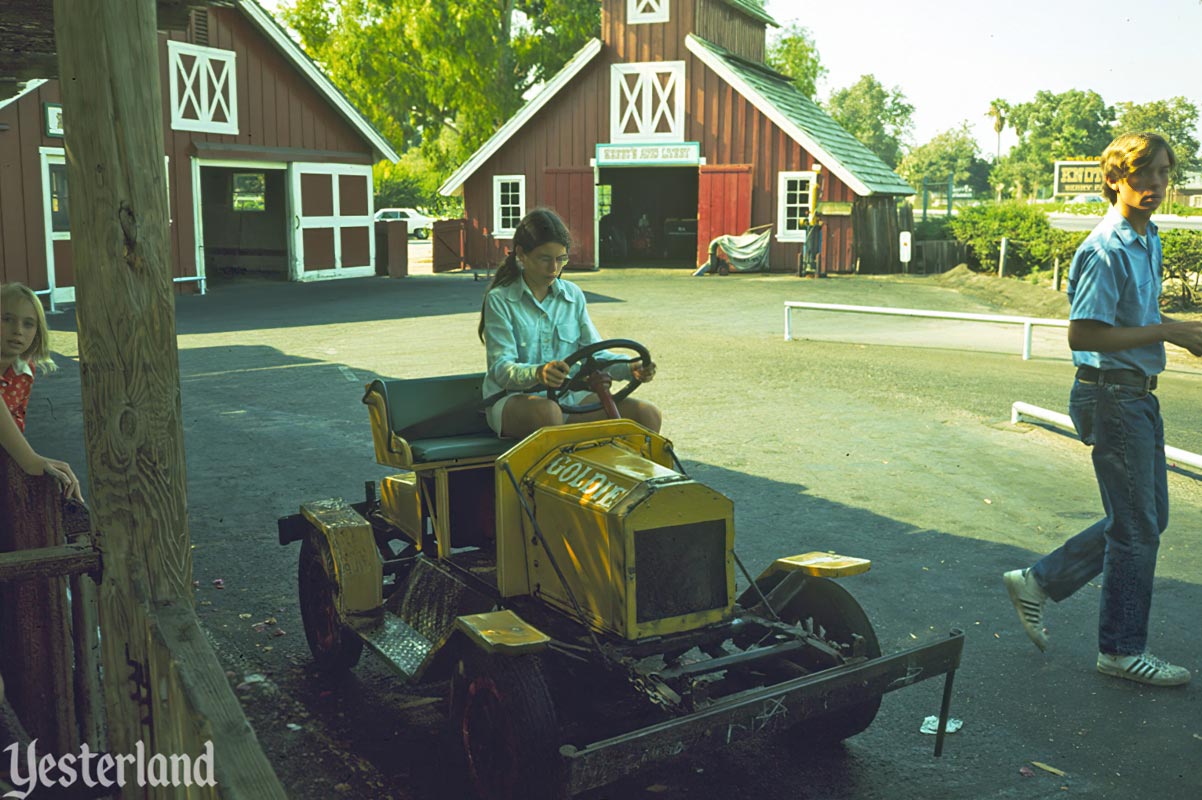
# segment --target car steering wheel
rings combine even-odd
[[[592,357],[599,351],[617,349],[630,350],[635,352],[644,366],[653,363],[649,351],[640,343],[625,339],[607,339],[582,347],[563,360],[570,369],[580,361],[582,365],[575,375],[571,376],[558,387],[547,387],[547,398],[558,404],[564,413],[569,414],[591,413],[602,409],[602,403],[598,401],[577,406],[564,403],[564,394],[576,390],[593,391],[587,379],[592,374],[615,364],[629,363],[635,360],[618,358],[608,359]],[[641,385],[641,381],[632,378],[625,386],[612,396],[615,404],[627,397]]]

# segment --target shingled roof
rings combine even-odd
[[[743,59],[717,45],[690,33],[686,40],[687,48],[783,130],[829,170],[860,195],[911,195],[917,193],[882,160],[795,87],[787,77],[762,64]]]

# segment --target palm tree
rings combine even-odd
[[[994,121],[993,127],[997,136],[997,149],[995,155],[995,163],[1000,157],[1000,137],[1001,133],[1005,127],[1010,110],[1010,105],[1004,100],[999,98],[991,101],[989,110],[986,115],[992,117]]]

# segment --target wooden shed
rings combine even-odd
[[[498,263],[511,241],[515,225],[527,210],[544,205],[556,209],[574,231],[573,268],[631,264],[695,266],[706,260],[709,242],[716,236],[771,225],[770,266],[777,271],[797,270],[807,230],[820,220],[824,234],[818,267],[824,272],[890,272],[897,263],[896,198],[915,193],[899,176],[781,75],[764,64],[767,26],[776,24],[756,0],[602,0],[601,38],[589,41],[558,74],[441,186],[443,195],[463,195],[465,211],[464,259],[477,268]]]
[[[255,0],[237,0],[224,6],[192,9],[185,29],[159,32],[159,70],[165,133],[163,147],[170,209],[171,259],[178,291],[204,291],[206,283],[249,276],[287,281],[374,275],[372,164],[381,159],[397,160],[396,152]],[[27,80],[0,102],[0,280],[24,282],[54,302],[73,302],[75,291],[63,131],[72,121],[64,117],[57,78]]]

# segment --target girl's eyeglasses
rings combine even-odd
[[[547,267],[551,266],[553,262],[558,267],[565,267],[569,262],[569,254],[564,254],[556,257],[552,257],[548,255],[543,255],[537,256],[538,261],[542,266]]]

